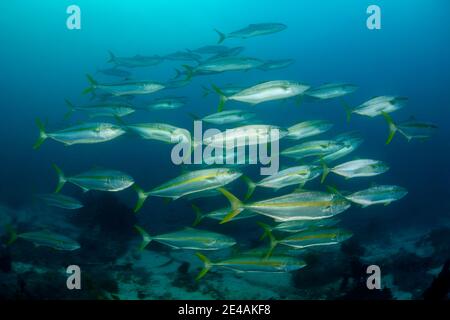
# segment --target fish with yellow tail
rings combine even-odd
[[[370,177],[382,174],[389,170],[389,166],[385,163],[381,161],[377,160],[369,159],[356,159],[358,160],[349,161],[336,166],[332,168],[328,167],[324,161],[323,164],[323,172],[322,176],[321,183],[323,183],[329,173],[331,172],[344,177],[348,179],[358,177]]]
[[[17,233],[11,226],[6,226],[6,229],[9,235],[9,239],[5,245],[11,245],[19,239],[22,239],[32,243],[37,247],[43,246],[52,248],[53,249],[61,251],[72,251],[76,250],[80,248],[80,244],[76,241],[64,235],[55,233],[51,231],[47,230],[33,231],[21,233]]]
[[[426,140],[431,137],[438,127],[434,124],[429,122],[424,122],[416,121],[413,117],[408,121],[403,122],[396,124],[388,113],[382,112],[383,116],[388,124],[389,128],[389,135],[386,144],[390,143],[397,132],[398,132],[407,139],[408,142],[414,139],[422,140]]]
[[[297,166],[284,169],[257,182],[253,182],[250,178],[246,176],[242,176],[242,179],[247,183],[248,187],[248,191],[244,199],[247,200],[251,197],[256,187],[269,188],[276,190],[276,191],[282,188],[293,185],[299,185],[303,187],[305,183],[314,179],[319,176],[322,170],[319,166],[311,165],[303,165],[301,166]]]
[[[241,213],[245,209],[274,219],[279,222],[298,220],[313,220],[327,218],[334,216],[348,209],[351,205],[349,201],[336,194],[325,192],[300,190],[286,195],[265,200],[249,203],[244,203],[224,188],[218,188],[229,201],[231,205],[231,210],[220,223],[222,224],[228,222]]]
[[[196,278],[197,281],[204,277],[211,269],[213,267],[219,267],[239,272],[253,272],[276,273],[283,273],[301,269],[305,267],[306,265],[305,261],[293,257],[285,256],[273,256],[266,258],[261,257],[257,255],[241,255],[218,261],[212,261],[204,255],[200,253],[196,253],[196,256],[203,262],[204,266]]]
[[[134,211],[136,212],[140,210],[148,197],[153,196],[169,198],[175,200],[186,195],[192,194],[221,187],[230,183],[239,178],[242,174],[240,171],[229,168],[215,168],[211,169],[207,169],[197,170],[185,173],[147,192],[136,185],[132,185],[137,193],[138,199]]]
[[[393,202],[401,199],[407,195],[408,191],[404,188],[399,186],[393,185],[373,185],[372,187],[359,191],[345,195],[334,188],[329,186],[327,188],[332,192],[351,202],[359,205],[364,208],[371,205],[382,204],[386,206]]]
[[[163,244],[175,249],[204,250],[218,250],[228,248],[236,244],[236,241],[232,238],[228,236],[214,232],[191,228],[186,228],[173,232],[152,236],[147,233],[142,227],[135,225],[135,229],[142,237],[142,242],[139,248],[140,250],[144,250],[151,241],[155,241]]]
[[[354,235],[351,232],[340,228],[316,228],[299,232],[280,239],[275,238],[269,226],[263,223],[257,223],[262,227],[269,238],[270,242],[270,247],[266,257],[270,257],[273,251],[277,245],[283,245],[298,249],[302,249],[311,247],[336,245],[348,239]]]

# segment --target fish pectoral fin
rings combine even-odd
[[[391,202],[387,202],[383,204],[385,205],[383,206],[389,206],[387,205],[391,204]]]

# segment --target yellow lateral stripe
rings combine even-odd
[[[316,207],[329,206],[337,202],[329,201],[301,201],[299,202],[294,202],[274,203],[254,203],[249,205],[249,206],[258,207]]]
[[[272,261],[262,260],[247,260],[249,261],[230,262],[222,262],[223,264],[234,265],[248,265],[271,266],[275,267],[283,265],[283,263],[281,262]]]
[[[213,177],[215,177],[218,175],[216,174],[211,174],[207,175],[196,177],[176,183],[171,184],[171,185],[160,187],[155,188],[154,191],[165,189],[173,187],[180,185],[186,184],[199,181]]]
[[[324,239],[328,239],[333,238],[337,236],[336,234],[317,234],[313,235],[307,235],[293,238],[291,237],[285,240],[290,241],[301,241],[305,240]]]

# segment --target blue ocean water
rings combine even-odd
[[[447,17],[450,5],[446,0],[418,1],[354,0],[332,1],[269,0],[225,1],[179,0],[129,1],[107,0],[43,1],[20,0],[0,3],[0,19],[2,115],[0,128],[1,162],[0,203],[13,211],[34,210],[33,192],[53,192],[58,180],[50,164],[56,163],[68,174],[78,173],[96,166],[121,170],[133,176],[138,184],[148,190],[180,174],[183,169],[174,165],[170,158],[171,145],[126,136],[107,143],[66,147],[54,141],[46,141],[38,151],[31,148],[38,136],[35,117],[46,121],[48,128],[59,128],[87,120],[81,112],[68,121],[63,120],[67,109],[64,98],[79,104],[90,104],[89,96],[80,94],[88,85],[85,74],[92,74],[98,81],[114,82],[114,78],[102,75],[96,70],[108,67],[108,50],[122,56],[165,54],[217,43],[215,28],[228,33],[253,23],[279,22],[288,26],[280,33],[246,39],[227,39],[224,45],[245,47],[244,55],[261,59],[295,59],[295,63],[287,68],[269,71],[232,72],[193,78],[189,85],[169,92],[163,90],[141,100],[170,95],[187,97],[189,103],[181,109],[146,112],[140,111],[126,118],[127,122],[165,122],[193,131],[193,122],[188,113],[206,115],[216,111],[219,97],[213,93],[203,98],[202,86],[234,84],[245,87],[264,81],[286,79],[317,86],[329,82],[346,82],[358,85],[358,90],[344,99],[354,106],[378,95],[408,96],[408,106],[392,114],[395,120],[406,120],[411,117],[435,123],[439,128],[430,140],[408,142],[398,134],[390,145],[384,145],[389,131],[383,117],[370,118],[353,115],[349,123],[339,100],[305,101],[298,107],[294,102],[270,102],[252,107],[232,101],[229,106],[254,109],[259,121],[286,127],[305,120],[324,119],[334,123],[333,129],[324,135],[330,138],[340,133],[356,130],[364,136],[364,144],[348,158],[372,158],[387,162],[391,169],[385,174],[370,179],[353,181],[330,175],[329,183],[349,191],[366,188],[373,184],[394,184],[408,188],[408,196],[385,207],[353,208],[343,214],[342,219],[356,237],[376,242],[410,232],[424,233],[449,223],[450,201],[450,144],[449,139],[450,23]],[[162,199],[150,197],[136,219],[155,234],[191,225],[194,215],[188,202],[181,199],[166,205]],[[175,69],[188,62],[175,61],[133,71],[133,78],[166,82],[175,76]],[[237,222],[232,225],[218,226],[211,222],[204,225],[217,231],[231,234],[245,243],[256,243],[260,232],[257,225]],[[368,30],[366,8],[372,4],[379,5],[382,13],[382,29]],[[66,8],[74,3],[81,8],[81,30],[68,30]],[[135,193],[130,189],[114,195],[127,207],[134,207]],[[203,208],[216,209],[218,202],[227,205],[226,199],[198,200]],[[65,186],[67,193],[82,199],[90,196],[71,186]],[[248,168],[248,174],[258,180],[257,169]],[[267,191],[257,191],[261,199],[274,193]],[[52,255],[46,252],[46,261],[51,265]],[[196,270],[190,268],[188,276],[195,277]],[[318,183],[312,183],[311,188],[324,188]],[[296,292],[287,298],[302,298]],[[27,261],[16,252],[13,257]],[[109,239],[98,239],[104,246]],[[192,293],[180,298],[197,297]],[[80,264],[86,260],[74,256]],[[39,298],[46,298],[45,289]],[[335,298],[344,293],[337,290]],[[96,256],[94,250],[86,256]],[[29,231],[33,224],[25,224]]]

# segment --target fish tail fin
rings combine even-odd
[[[174,77],[172,78],[174,79],[178,79],[181,75],[181,71],[179,69],[175,69],[175,73],[176,73]]]
[[[123,118],[117,115],[114,115],[114,117],[117,122],[120,126],[125,126],[128,124],[122,119]]]
[[[266,224],[261,222],[257,222],[258,225],[263,229],[263,233],[259,239],[262,240],[266,238],[272,230],[272,227]]]
[[[137,193],[138,198],[134,210],[135,213],[139,211],[142,207],[149,195],[149,193],[144,191],[144,190],[137,185],[135,184],[133,184],[133,188]]]
[[[55,193],[59,193],[62,188],[67,181],[67,179],[64,174],[62,170],[55,164],[52,164],[52,166],[56,172],[58,176],[58,182],[57,186],[55,190]]]
[[[200,120],[200,117],[193,113],[188,113],[189,116],[195,120]]]
[[[220,98],[218,108],[218,112],[220,112],[223,110],[226,100],[227,102],[227,98],[226,96],[222,91],[220,88],[213,84],[212,83],[212,87],[214,91],[218,94]]]
[[[116,57],[114,53],[110,50],[108,51],[109,55],[109,60],[106,62],[110,63],[115,62]]]
[[[326,188],[330,193],[335,194],[340,197],[344,199],[347,199],[347,197],[342,194],[337,188],[333,186],[327,185]]]
[[[221,188],[216,189],[218,190],[227,198],[231,205],[231,210],[223,219],[220,223],[221,224],[225,223],[229,221],[239,214],[242,210],[243,204],[240,200],[227,190],[226,189],[221,187]]]
[[[201,210],[197,205],[193,204],[191,204],[191,206],[194,211],[196,216],[194,221],[192,225],[192,226],[196,226],[201,222],[204,217]]]
[[[258,225],[262,227],[264,231],[264,235],[260,238],[263,239],[267,236],[268,236],[270,241],[269,248],[269,249],[265,257],[265,258],[269,258],[272,255],[275,248],[278,244],[278,240],[273,235],[271,227],[269,225],[259,222],[258,221]]]
[[[211,92],[211,90],[205,86],[201,86],[203,90],[203,95],[201,96],[205,97],[208,96]]]
[[[386,144],[390,144],[395,134],[398,130],[398,128],[397,126],[390,115],[384,112],[382,112],[382,114],[388,124],[389,130],[389,134]]]
[[[257,187],[256,183],[253,182],[248,176],[242,175],[241,178],[247,185],[248,187],[247,192],[244,198],[245,201],[249,199],[251,199],[250,198],[254,192],[255,188]]]
[[[226,38],[226,35],[223,33],[216,29],[213,30],[218,34],[219,37],[218,44],[222,43]]]
[[[69,110],[68,111],[64,116],[65,121],[66,120],[69,119],[75,110],[75,106],[67,99],[65,99],[65,102]]]
[[[204,266],[203,268],[196,277],[195,280],[198,281],[206,275],[211,268],[213,264],[212,263],[206,256],[201,253],[197,252],[196,255],[199,259],[203,262]]]
[[[322,171],[323,171],[322,173],[321,184],[323,184],[326,178],[330,172],[330,168],[327,166],[326,162],[322,160],[321,163],[322,161]]]
[[[137,232],[142,236],[142,241],[139,247],[139,249],[140,251],[144,250],[149,243],[153,240],[151,236],[141,227],[137,225],[134,226],[134,227]]]
[[[190,80],[193,76],[194,75],[194,71],[193,67],[192,67],[188,65],[182,65],[182,66],[186,71],[186,80]]]
[[[16,230],[9,224],[8,224],[4,226],[4,227],[7,233],[8,237],[8,239],[5,244],[7,245],[5,246],[9,246],[11,245],[17,240],[18,236]]]
[[[36,124],[39,130],[39,135],[38,139],[33,146],[33,149],[39,149],[42,144],[48,137],[48,136],[45,131],[45,127],[41,120],[37,118],[36,120]]]
[[[350,122],[351,119],[352,109],[347,102],[343,99],[341,99],[341,102],[346,113],[346,118],[347,122]]]
[[[90,85],[88,88],[84,89],[82,93],[85,94],[92,93],[93,96],[95,96],[94,90],[96,85],[98,84],[96,80],[89,74],[86,74],[86,76]]]

